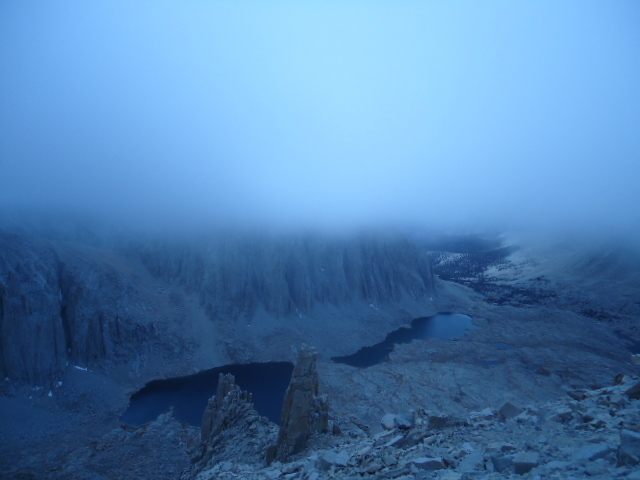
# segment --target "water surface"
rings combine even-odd
[[[412,321],[410,328],[402,327],[388,334],[383,341],[375,345],[362,348],[352,355],[332,357],[333,362],[347,364],[355,367],[364,368],[372,366],[386,360],[396,344],[409,343],[413,340],[431,338],[456,339],[464,336],[467,329],[476,329],[481,328],[472,324],[471,317],[461,314],[440,313],[429,317],[416,318]]]
[[[230,373],[234,375],[237,385],[253,394],[253,399],[256,410],[262,415],[279,425],[284,396],[293,372],[293,364],[289,362],[269,362],[267,363],[233,364],[202,371],[193,375],[149,382],[140,390],[131,396],[130,405],[120,419],[129,426],[139,426],[153,420],[173,406],[175,417],[180,421],[200,427],[204,410],[210,397],[216,394],[219,373]]]

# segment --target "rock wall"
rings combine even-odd
[[[202,303],[210,316],[224,318],[251,317],[259,306],[275,316],[283,316],[299,312],[308,312],[317,304],[331,303],[338,306],[358,299],[373,304],[396,302],[405,294],[415,299],[422,299],[433,295],[434,279],[429,258],[411,242],[398,235],[363,235],[349,237],[297,236],[214,236],[196,242],[150,243],[129,246],[128,253],[141,259],[151,273],[170,281],[177,281],[192,291],[198,292]]]
[[[17,235],[0,235],[0,377],[26,382],[33,385],[50,386],[59,378],[68,362],[85,367],[89,365],[103,369],[115,362],[127,363],[137,352],[143,352],[153,334],[153,327],[144,322],[136,322],[133,317],[134,308],[130,308],[133,289],[113,268],[86,255],[81,250]]]
[[[27,241],[16,236],[1,236],[0,244],[0,376],[24,380],[30,383],[42,385],[45,381],[59,376],[66,362],[68,349],[63,318],[59,273],[61,264],[54,250]]]
[[[199,295],[200,303],[210,318],[218,319],[225,325],[240,318],[251,318],[259,309],[277,317],[307,312],[322,304],[344,305],[357,301],[375,305],[398,302],[407,295],[419,301],[433,295],[435,281],[428,258],[410,242],[395,236],[364,235],[349,237],[241,235],[223,235],[197,240],[182,240],[171,245],[148,242],[126,248],[127,259],[114,252],[72,243],[56,242],[20,235],[0,233],[0,376],[43,386],[53,385],[68,363],[108,371],[115,365],[132,365],[136,375],[140,364],[146,365],[153,349],[161,365],[200,340],[185,338],[188,334],[175,318],[181,314],[178,307],[156,305],[161,300],[156,290],[169,284],[171,291],[194,291]],[[141,303],[139,291],[144,291],[147,299]]]

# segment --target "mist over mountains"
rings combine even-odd
[[[496,226],[503,229],[610,231],[615,235],[638,233],[640,195],[635,183],[640,174],[638,132],[640,128],[640,67],[638,59],[640,9],[631,1],[613,6],[568,2],[494,8],[409,4],[399,8],[362,2],[301,6],[283,2],[250,7],[228,4],[179,6],[166,2],[154,9],[122,2],[94,5],[66,2],[36,8],[24,2],[5,2],[0,13],[0,53],[5,73],[0,80],[0,167],[0,208],[44,211],[45,216],[60,211],[102,219],[122,225],[176,230],[205,225],[340,229],[366,226],[415,226],[475,230]]]
[[[602,2],[378,2],[206,1],[111,2],[4,0],[0,5],[0,412],[0,478],[102,479],[370,478],[636,478],[640,457],[640,248],[640,4],[634,1]],[[293,368],[279,427],[253,409],[252,395],[226,371],[232,365],[254,375],[274,361]],[[209,398],[214,386],[199,373],[225,371],[211,398],[183,406],[204,419],[201,428],[179,423],[171,409],[143,426],[122,424],[136,394],[154,383],[139,411],[148,419],[187,396]],[[440,317],[465,319],[460,336],[405,335],[413,325],[425,325]],[[377,356],[357,364],[333,361],[372,350]],[[198,395],[173,388],[188,377]]]

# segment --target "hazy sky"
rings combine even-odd
[[[188,219],[318,223],[323,224],[403,223],[480,225],[486,221],[554,226],[577,223],[606,228],[636,228],[640,223],[640,1],[507,1],[503,2],[407,1],[55,1],[3,0],[0,6],[0,207],[23,205],[74,209],[136,221]]]

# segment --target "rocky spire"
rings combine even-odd
[[[285,395],[281,424],[277,444],[268,461],[273,460],[286,461],[290,456],[303,450],[312,434],[328,431],[328,411],[329,403],[326,395],[319,396],[317,366],[317,353],[314,348],[304,345],[300,349],[297,361],[290,384]]]
[[[252,402],[252,397],[251,393],[241,390],[235,383],[235,379],[233,375],[220,373],[219,377],[216,395],[209,399],[207,407],[204,412],[203,416],[201,432],[201,438],[203,446],[206,447],[211,441],[215,437],[224,430],[231,428],[248,417],[253,416],[255,412]]]
[[[260,461],[264,462],[267,448],[276,437],[276,426],[257,413],[252,402],[252,394],[242,390],[236,385],[234,376],[230,374],[220,374],[219,377],[216,395],[210,398],[203,415],[201,431],[201,452],[194,460],[194,469],[191,474],[215,464],[223,459],[234,458],[239,461],[255,462]],[[192,478],[187,474],[183,478]]]

